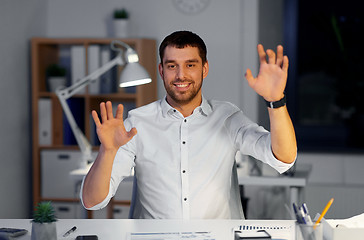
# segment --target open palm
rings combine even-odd
[[[121,104],[118,105],[116,113],[114,118],[112,111],[112,105],[110,101],[105,104],[103,101],[100,105],[101,122],[98,116],[96,111],[92,111],[92,116],[94,120],[96,127],[96,131],[99,139],[104,148],[109,149],[117,149],[131,140],[135,136],[137,132],[135,128],[133,128],[128,132],[125,128],[123,118],[123,105]]]
[[[283,93],[286,85],[287,80],[288,64],[288,57],[283,55],[283,47],[279,45],[277,48],[277,57],[274,51],[269,49],[265,52],[263,47],[260,43],[257,48],[260,61],[260,67],[258,75],[256,78],[254,78],[250,69],[247,69],[246,78],[250,86],[260,95],[267,101],[278,101],[283,97]],[[268,62],[267,59],[267,54],[268,56]]]

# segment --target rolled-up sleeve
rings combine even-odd
[[[281,161],[277,159],[274,155],[272,151],[271,144],[271,138],[270,134],[267,130],[253,122],[244,115],[242,111],[237,111],[227,120],[227,125],[232,136],[234,143],[236,147],[242,154],[251,156],[269,165],[275,169],[280,173],[282,173],[286,171],[294,165],[295,161],[289,164]]]

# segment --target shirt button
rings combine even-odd
[[[182,173],[185,173],[187,171],[183,170]]]
[[[174,112],[176,112],[175,108],[173,111]]]
[[[187,142],[184,141],[181,143],[185,144]]]
[[[187,122],[186,118],[185,120],[184,118],[184,122]]]
[[[184,198],[184,201],[187,201],[187,198]]]

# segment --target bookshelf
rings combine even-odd
[[[72,181],[66,173],[70,168],[75,167],[78,160],[80,153],[77,143],[72,140],[73,134],[67,126],[67,122],[58,99],[54,92],[50,92],[47,83],[46,68],[53,63],[64,65],[68,73],[67,77],[68,85],[75,80],[71,75],[80,70],[85,74],[89,74],[90,62],[95,60],[95,57],[91,58],[91,47],[99,50],[98,55],[92,55],[98,57],[100,55],[99,61],[100,67],[103,63],[101,55],[105,56],[110,60],[114,57],[109,45],[115,39],[107,38],[31,38],[31,49],[32,127],[32,168],[33,206],[42,201],[51,201],[55,204],[69,203],[74,205],[79,203],[79,198],[73,189],[61,189],[57,190],[57,186],[64,188],[66,182]],[[89,91],[90,85],[70,99],[71,109],[74,108],[74,115],[84,133],[91,143],[95,154],[98,149],[98,143],[91,115],[93,109],[99,110],[99,102],[109,100],[115,103],[122,103],[126,105],[128,110],[147,104],[157,99],[157,68],[156,41],[151,39],[137,38],[139,39],[119,39],[134,48],[139,55],[140,63],[148,72],[152,79],[152,83],[135,87],[118,90],[114,84],[123,67],[117,67],[109,71],[109,75],[100,77],[97,93]],[[75,60],[72,51],[74,47],[82,50],[81,59]],[[131,201],[115,199],[114,204],[128,205]],[[72,65],[79,62],[83,65],[76,67]],[[89,212],[88,217],[93,217]],[[74,191],[71,195],[68,191]],[[55,190],[51,191],[52,185]],[[62,195],[63,190],[67,193]],[[64,171],[63,166],[67,166]]]

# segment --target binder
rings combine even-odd
[[[38,100],[38,116],[39,122],[38,131],[39,141],[39,145],[51,145],[52,143],[52,133],[51,129],[52,125],[52,108],[51,99],[42,98]]]
[[[81,45],[75,45],[71,47],[71,85],[75,84],[77,82],[87,75],[85,69],[86,65],[85,60],[85,48]],[[82,90],[79,90],[78,94],[82,94],[85,93],[85,89],[80,89]]]
[[[97,45],[92,45],[88,47],[88,74],[90,74],[92,73],[100,67],[100,47]],[[97,79],[93,80],[89,85],[89,93],[92,94],[100,94],[100,82],[98,77]]]
[[[113,91],[113,77],[112,70],[110,70],[106,72],[101,76],[100,77],[100,92],[104,94],[112,93]],[[103,46],[102,45],[100,52],[100,62],[101,66],[105,64],[111,60],[111,55],[109,47]]]

